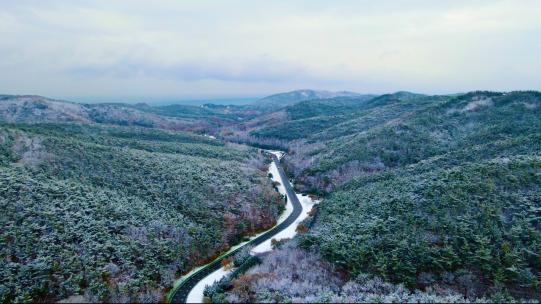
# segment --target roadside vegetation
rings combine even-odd
[[[294,243],[290,243],[270,253],[257,264],[239,276],[231,276],[206,289],[206,296],[214,303],[323,303],[327,302],[332,303],[466,303],[511,302],[515,301],[511,295],[504,291],[498,291],[493,293],[490,298],[469,298],[457,291],[444,286],[433,286],[424,290],[407,288],[404,284],[390,284],[380,277],[364,273],[349,278],[344,273],[337,270],[336,266],[322,259],[319,254],[297,248]],[[462,283],[465,287],[472,283],[465,279]]]

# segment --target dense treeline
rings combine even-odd
[[[279,198],[266,177],[263,161],[254,151],[228,146],[219,141],[200,136],[147,129],[101,127],[86,125],[0,125],[0,226],[0,302],[53,301],[77,295],[85,296],[78,301],[158,301],[174,279],[194,266],[212,257],[249,234],[272,225],[281,207]]]
[[[288,120],[264,125],[250,132],[253,136],[261,138],[274,138],[287,140],[306,139],[309,143],[315,140],[330,139],[350,135],[362,131],[408,112],[449,98],[444,96],[437,96],[414,99],[399,99],[394,93],[370,99],[362,98],[337,98],[325,100],[315,100],[302,102],[289,107],[284,110],[287,114]]]
[[[291,143],[292,156],[288,166],[289,170],[303,186],[302,190],[321,192],[328,192],[355,176],[372,173],[376,171],[392,169],[417,163],[430,158],[469,149],[473,150],[481,146],[503,141],[509,141],[538,134],[541,130],[539,119],[540,109],[538,105],[540,92],[516,92],[507,94],[482,92],[465,95],[455,98],[436,98],[431,102],[425,97],[421,98],[416,106],[408,106],[417,100],[402,101],[386,104],[371,110],[359,112],[360,117],[315,134],[306,140]],[[533,150],[527,143],[517,145],[517,149]],[[320,145],[317,149],[304,150],[314,144]],[[479,153],[469,159],[475,161],[475,157],[484,157]]]
[[[541,147],[541,94],[534,92],[518,92],[506,94],[486,92],[474,92],[421,108],[401,119],[375,126],[344,140],[334,140],[318,151],[317,160],[301,174],[307,175],[312,187],[325,191],[340,187],[321,205],[317,224],[302,242],[306,246],[315,246],[325,258],[353,273],[367,272],[379,275],[390,281],[404,283],[411,287],[446,282],[451,285],[457,285],[457,281],[470,280],[472,285],[461,291],[469,295],[481,295],[493,286],[506,286],[517,295],[539,294],[538,283],[541,279],[541,224],[538,219],[541,206],[541,160],[539,152]],[[355,173],[350,182],[340,179],[348,169],[347,164]]]
[[[251,131],[263,138],[288,140],[289,153],[286,157],[286,166],[301,191],[315,192],[327,196],[320,204],[317,220],[311,229],[300,238],[300,245],[304,248],[317,251],[324,258],[353,277],[366,272],[393,283],[402,283],[411,288],[430,288],[437,285],[453,289],[470,298],[509,292],[518,298],[539,298],[541,275],[541,92],[528,91],[507,93],[475,92],[454,96],[413,96],[385,95],[360,103],[343,105],[349,112],[323,104],[322,110],[309,108],[303,116],[300,106],[308,107],[308,103],[289,108],[288,125],[301,127],[289,135],[283,126],[270,124]],[[256,293],[269,286],[257,283]],[[329,119],[338,121],[329,127],[326,123]]]
[[[535,292],[541,277],[541,215],[541,156],[522,156],[495,160],[416,174],[414,170],[385,174],[380,174],[357,180],[347,187],[352,190],[337,191],[320,206],[317,225],[302,241],[305,246],[316,246],[324,257],[353,273],[370,272],[394,282],[404,283],[410,286],[428,286],[437,282],[456,283],[461,280],[470,280],[472,285],[465,290],[468,295],[480,295],[490,286],[505,284],[519,292],[528,290]]]

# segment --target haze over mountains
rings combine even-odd
[[[172,104],[168,105],[150,105],[146,103],[131,104],[117,103],[92,103],[88,104],[54,99],[32,95],[0,95],[0,115],[4,121],[21,123],[42,122],[54,122],[107,123],[111,124],[156,127],[166,129],[190,129],[190,118],[197,118],[205,116],[216,116],[221,118],[244,119],[250,114],[274,111],[303,101],[329,99],[338,97],[362,99],[370,99],[377,95],[366,95],[350,92],[339,92],[308,90],[296,90],[284,93],[280,93],[265,97],[246,105],[224,105],[208,103],[197,105]],[[417,94],[406,92],[398,92],[394,95],[406,95],[417,96]]]
[[[180,130],[203,131],[211,128],[212,123],[193,119],[210,116],[225,123],[229,120],[241,120],[255,113],[272,111],[304,100],[329,98],[338,96],[357,97],[361,94],[346,92],[336,92],[305,90],[299,90],[266,97],[246,106],[230,105],[221,105],[207,104],[196,106],[178,104],[159,106],[150,106],[144,103],[134,104],[110,103],[100,103],[84,104],[67,101],[52,99],[40,96],[22,95],[0,95],[0,116],[4,121],[16,123],[69,122],[86,123],[103,123],[115,125],[151,127],[173,130]]]
[[[193,130],[201,131],[209,128],[212,123],[203,121],[195,121],[193,117],[210,116],[223,116],[225,120],[227,115],[225,106],[207,107],[198,106],[176,105],[157,107],[152,107],[145,104],[139,104],[133,105],[129,104],[113,103],[83,104],[46,98],[39,96],[21,96],[3,95],[0,99],[0,116],[4,121],[16,123],[40,123],[49,122],[54,123],[63,122],[86,123],[99,123],[126,126],[152,127],[171,130]]]

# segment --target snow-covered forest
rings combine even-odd
[[[273,225],[283,204],[267,177],[265,159],[254,150],[228,144],[192,134],[145,129],[63,124],[29,125],[2,124],[0,128],[0,243],[0,302],[55,301],[81,295],[80,301],[127,301],[150,302],[160,301],[174,280],[192,267],[206,261],[248,235]]]

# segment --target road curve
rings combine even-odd
[[[193,287],[201,280],[213,272],[221,268],[221,260],[234,255],[245,246],[249,245],[256,246],[270,239],[277,234],[282,231],[295,222],[302,212],[302,207],[295,192],[294,191],[276,155],[271,154],[280,175],[280,178],[285,189],[288,199],[293,207],[292,213],[282,222],[266,232],[242,246],[231,252],[216,259],[199,270],[187,278],[173,290],[172,295],[170,299],[170,303],[186,303],[188,295]]]

